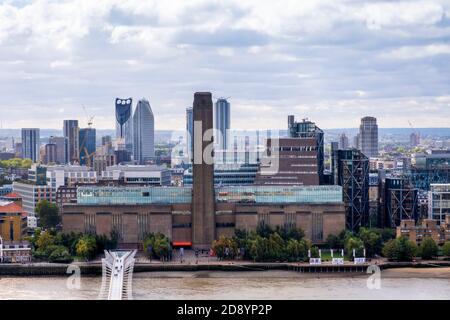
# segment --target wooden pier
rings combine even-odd
[[[288,268],[289,270],[302,273],[367,273],[368,264],[360,265],[353,265],[347,264],[349,265],[290,265]]]

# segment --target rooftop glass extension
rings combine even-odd
[[[276,204],[299,203],[341,203],[343,200],[341,186],[227,186],[215,188],[215,198],[216,202],[227,203],[265,203]],[[78,188],[77,195],[78,204],[89,205],[139,204],[168,204],[191,203],[192,199],[192,188],[188,187],[98,187],[84,186]]]

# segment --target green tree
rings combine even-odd
[[[55,241],[55,237],[48,231],[44,232],[39,233],[38,239],[36,241],[37,250],[45,251],[49,246],[54,245]]]
[[[352,259],[353,259],[353,250],[355,250],[355,253],[357,257],[363,257],[364,245],[363,241],[359,238],[352,236],[346,238],[344,246],[345,251],[347,255],[347,258]]]
[[[238,253],[238,244],[236,240],[232,238],[224,237],[226,236],[221,236],[219,239],[213,242],[212,248],[216,255],[219,259],[233,259],[237,257]]]
[[[270,260],[269,251],[269,243],[268,245],[269,240],[266,238],[262,237],[258,235],[254,240],[252,240],[250,247],[250,252],[251,258],[255,261],[266,261]]]
[[[381,236],[375,232],[371,231],[370,229],[362,228],[361,228],[359,232],[359,237],[363,242],[364,248],[366,249],[366,253],[367,257],[374,257],[374,255],[379,254],[381,253],[383,246],[383,240]]]
[[[396,250],[397,250],[396,254],[398,262],[399,261],[411,261],[417,253],[417,248],[416,244],[404,236],[401,237],[397,239],[396,238],[397,243]]]
[[[12,168],[22,168],[24,169],[31,168],[32,162],[32,160],[28,159],[12,158],[14,159],[4,160],[0,161],[0,167],[9,169]]]
[[[319,248],[315,246],[314,246],[310,248],[311,258],[318,258],[320,257]]]
[[[104,252],[104,250],[112,250],[117,248],[119,238],[119,234],[118,233],[113,231],[112,233],[111,231],[110,237],[109,237],[105,235],[97,235],[95,236],[96,244],[96,254],[100,254]]]
[[[285,245],[283,238],[277,233],[274,233],[269,236],[268,247],[268,259],[274,261],[282,261],[286,258],[284,249]]]
[[[381,236],[383,244],[384,243],[385,243],[392,239],[395,239],[396,237],[396,230],[391,228],[371,228],[370,230]]]
[[[396,254],[396,239],[392,239],[385,243],[385,244],[382,250],[382,252],[383,256],[391,260],[392,260],[395,258]]]
[[[339,236],[337,236],[333,234],[329,234],[329,235],[326,240],[326,244],[327,248],[332,249],[338,249],[340,245],[340,241],[338,237]]]
[[[63,246],[55,246],[52,251],[49,255],[49,261],[55,263],[69,263],[73,261],[73,260],[67,248]]]
[[[272,233],[274,233],[273,229],[267,224],[265,223],[262,223],[258,224],[256,232],[257,234],[258,235],[264,238],[268,238]]]
[[[96,252],[96,242],[94,237],[90,235],[85,235],[79,239],[76,245],[76,253],[80,258],[89,259],[93,258]]]
[[[282,227],[277,226],[277,227],[274,232],[278,233],[284,241],[291,239],[297,240],[301,240],[304,236],[304,232],[303,230],[299,228],[289,227],[286,226]]]
[[[442,252],[443,256],[448,257],[450,257],[450,241],[449,241],[445,242],[445,243],[442,248]]]
[[[39,225],[45,229],[55,228],[60,222],[59,210],[58,209],[57,205],[51,203],[46,200],[41,200],[37,205],[35,211],[39,219]]]
[[[384,256],[390,260],[401,261],[411,261],[417,253],[418,249],[414,242],[412,242],[408,237],[402,236],[401,237],[388,241],[383,248],[382,252]]]
[[[434,258],[438,253],[438,247],[434,240],[430,237],[426,237],[422,242],[419,249],[420,255],[422,259],[424,259],[429,260]]]
[[[171,249],[170,243],[170,239],[160,232],[155,234],[150,234],[146,236],[143,242],[143,245],[145,252],[153,257],[159,258],[168,257]],[[149,252],[149,248],[151,248],[151,252]]]

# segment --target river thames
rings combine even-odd
[[[303,274],[285,271],[249,272],[168,272],[138,273],[134,274],[133,289],[134,299],[165,300],[169,299],[182,300],[193,300],[202,299],[209,300],[222,299],[226,300],[235,299],[249,300],[254,299],[284,299],[288,300],[325,299],[351,300],[356,299],[370,300],[397,299],[450,299],[450,268],[443,269],[407,269],[383,271],[380,278],[380,288],[369,288],[367,284],[370,275],[362,274],[355,275],[343,274]],[[97,299],[101,284],[101,277],[82,276],[79,288],[74,288],[67,285],[68,277],[0,277],[0,299],[38,299],[59,300],[74,299],[78,300]]]

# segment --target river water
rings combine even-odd
[[[391,270],[383,271],[380,278],[380,289],[374,288],[373,281],[370,290],[367,284],[370,275],[328,274],[303,274],[286,271],[248,272],[169,272],[139,273],[134,275],[133,288],[134,299],[160,299],[191,300],[202,299],[210,300],[219,299],[241,299],[245,300],[254,299],[337,299],[341,300],[350,299],[450,299],[450,268],[435,270]],[[99,292],[102,278],[85,276],[81,277],[80,288],[72,288],[67,286],[68,278],[62,277],[0,277],[0,299],[48,299],[52,300],[69,299],[97,299]]]

